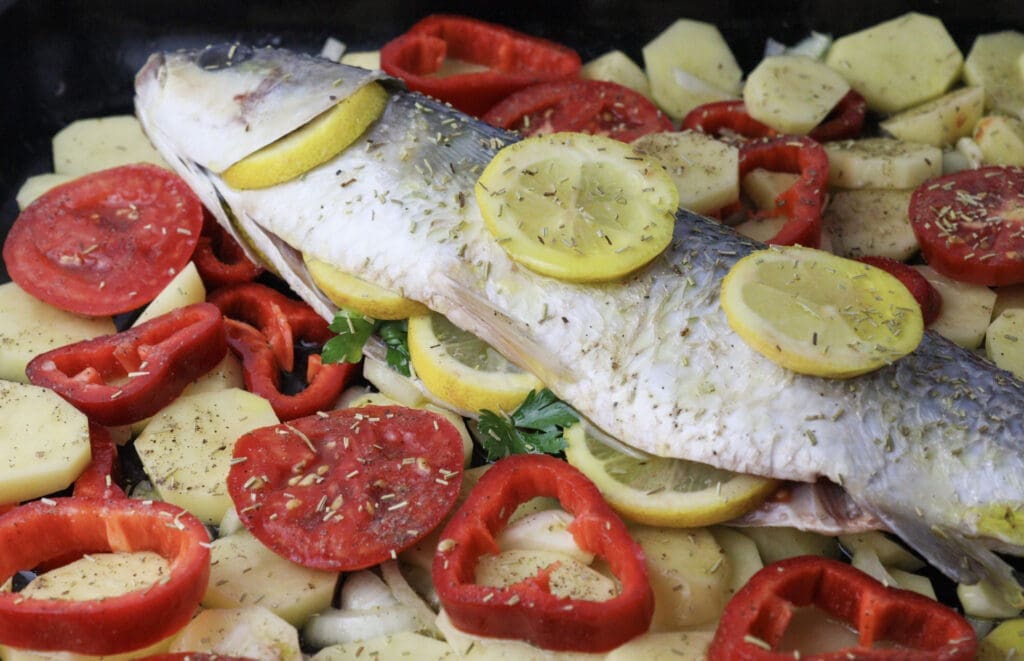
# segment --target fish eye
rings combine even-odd
[[[251,47],[237,43],[223,43],[205,47],[197,57],[197,65],[206,70],[217,70],[230,67],[247,60],[252,57],[254,51]]]

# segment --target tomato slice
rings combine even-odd
[[[935,270],[953,279],[988,286],[1005,286],[1024,282],[1024,168],[992,166],[975,170],[967,170],[929,180],[916,189],[911,198],[909,212],[911,224],[926,260]]]
[[[529,86],[509,96],[489,110],[481,119],[497,127],[518,131],[525,136],[570,131],[602,135],[629,142],[649,133],[672,130],[673,126],[670,119],[645,97],[631,89],[611,82],[591,80],[567,80]]]
[[[924,324],[928,326],[938,318],[942,307],[942,297],[936,288],[918,271],[910,266],[891,258],[878,256],[863,256],[856,260],[884,270],[898,279],[910,292],[921,307]]]
[[[252,431],[237,440],[227,484],[241,521],[259,540],[280,555],[307,567],[336,571],[350,571],[377,565],[417,542],[438,525],[455,503],[462,475],[462,441],[456,429],[442,417],[429,411],[393,406],[335,410]]]
[[[16,220],[5,241],[2,255],[12,279],[33,296],[65,310],[87,315],[111,315],[135,309],[151,301],[188,262],[199,239],[203,217],[202,204],[181,178],[165,169],[151,164],[135,164],[110,169],[83,176],[53,189],[28,206]]]

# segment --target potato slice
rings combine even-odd
[[[981,86],[968,86],[953,91],[933,100],[906,110],[881,122],[879,127],[894,137],[901,140],[928,144],[939,147],[955,144],[959,138],[971,135],[973,128],[983,114],[985,93]]]
[[[618,50],[613,50],[583,65],[579,74],[581,78],[588,79],[613,82],[632,89],[645,97],[651,98],[651,90],[649,81],[643,69],[626,54]]]
[[[940,175],[942,170],[942,151],[934,146],[885,138],[869,138],[828,143],[824,146],[829,158],[830,169],[829,182],[832,186],[850,189],[870,188],[889,189],[906,189],[915,188],[927,179]]]
[[[833,558],[839,558],[839,546],[837,540],[833,537],[786,527],[779,527],[767,528],[750,527],[743,529],[743,533],[752,539],[756,544],[763,562],[767,565],[784,559],[801,555],[814,555]]]
[[[27,585],[21,594],[38,599],[63,599],[75,601],[97,600],[120,595],[149,587],[169,576],[170,570],[168,560],[151,550],[132,553],[124,552],[91,554],[38,576]]]
[[[1024,379],[1024,310],[1011,308],[1005,310],[990,323],[986,331],[985,342],[986,356],[999,367],[1009,371],[1019,378]]]
[[[850,89],[849,83],[835,70],[820,62],[809,57],[794,55],[780,55],[764,58],[748,76],[743,93],[746,108],[751,117],[786,134],[806,134],[821,122]]]
[[[836,191],[823,216],[823,226],[832,239],[833,252],[838,255],[853,258],[861,256],[882,256],[904,261],[915,254],[919,247],[909,220],[909,205],[913,189],[878,190],[874,189]]]
[[[680,207],[702,214],[713,212],[737,200],[739,195],[738,166],[739,152],[736,147],[696,131],[654,133],[643,136],[632,143],[634,150],[641,154],[653,157],[661,163],[677,187]]]
[[[599,601],[613,598],[617,593],[615,583],[609,578],[566,554],[550,551],[527,550],[517,549],[479,556],[475,570],[475,583],[486,586],[507,587],[533,576],[540,570],[558,563],[550,574],[550,592],[556,596]]]
[[[51,390],[28,384],[9,381],[0,381],[0,505],[19,502],[44,496],[68,487],[84,469],[91,459],[88,423],[86,416]]]
[[[1019,166],[1024,165],[1024,121],[1013,117],[994,115],[984,117],[978,121],[974,131],[973,138],[982,152],[984,165],[1002,165]]]
[[[958,79],[963,61],[962,54],[940,20],[932,16],[912,12],[836,40],[826,56],[826,63],[846,78],[852,87],[865,97],[869,108],[883,113],[895,113],[940,96]]]
[[[380,50],[374,51],[360,51],[346,52],[340,59],[340,63],[342,64],[364,68],[370,70],[378,70],[381,68],[380,61]]]
[[[19,210],[23,210],[32,202],[51,189],[59,185],[67,182],[77,177],[76,176],[51,173],[45,173],[32,176],[26,180],[17,193],[16,198]]]
[[[156,317],[181,307],[206,300],[206,290],[194,262],[190,261],[165,287],[146,307],[132,325],[137,326]]]
[[[111,317],[88,317],[65,311],[37,299],[23,290],[14,282],[0,283],[0,379],[28,383],[25,368],[30,360],[41,353],[80,341],[115,333],[116,328]]]
[[[169,652],[209,652],[221,655],[244,657],[269,661],[302,661],[303,657],[300,646],[298,632],[294,627],[267,609],[258,605],[237,609],[214,609],[201,611],[192,621],[181,630],[170,646]]]
[[[135,442],[135,449],[161,498],[190,511],[206,524],[218,523],[232,504],[226,485],[235,440],[252,430],[279,423],[266,399],[239,389],[230,389],[178,398],[155,416]]]
[[[983,87],[985,91],[985,105],[987,109],[1015,116],[1024,120],[1024,77],[1021,72],[1020,60],[1024,57],[1024,33],[1016,31],[1004,31],[977,36],[964,64],[964,79],[969,84]]]
[[[281,557],[265,546],[250,533],[244,530],[215,540],[211,546],[211,572],[207,590],[202,601],[203,606],[209,608],[240,608],[247,604],[258,604],[296,627],[300,627],[313,614],[330,606],[339,574],[307,568]]]
[[[710,529],[712,533],[728,559],[730,570],[728,598],[730,598],[756,573],[763,568],[764,564],[761,559],[757,546],[752,539],[739,530],[723,526],[716,526]]]
[[[930,328],[951,341],[967,349],[976,349],[981,345],[989,325],[997,294],[987,287],[953,280],[924,265],[913,266],[937,289],[942,298],[942,307],[940,315]]]
[[[745,175],[741,183],[741,188],[743,192],[754,204],[759,210],[772,210],[776,208],[776,201],[777,197],[799,180],[799,175],[783,172],[776,172],[756,167]]]
[[[766,243],[780,232],[789,219],[783,216],[775,216],[764,218],[751,218],[736,225],[734,229],[740,234],[754,240]]]
[[[415,659],[419,661],[440,661],[458,658],[451,646],[446,642],[410,631],[405,631],[394,634],[336,645],[322,649],[312,657],[312,661],[350,661],[354,659]]]
[[[141,162],[152,163],[165,168],[171,169],[145,135],[139,122],[132,114],[77,120],[56,134],[52,141],[54,169],[57,174],[77,176],[122,165]]]
[[[678,121],[694,108],[705,103],[734,97],[739,94],[742,72],[731,50],[716,27],[708,23],[680,18],[643,48],[643,56],[654,100],[672,119]]]

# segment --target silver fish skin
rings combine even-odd
[[[714,222],[680,209],[672,245],[659,258],[620,284],[571,284],[538,275],[511,261],[485,227],[474,199],[475,180],[496,151],[516,138],[436,102],[394,87],[384,115],[353,145],[331,161],[290,182],[261,190],[237,191],[226,185],[214,171],[228,164],[210,160],[200,141],[216,129],[199,109],[208,104],[249,127],[258,120],[221,90],[236,89],[243,67],[202,68],[200,51],[154,55],[136,79],[136,111],[152,141],[231,231],[249,243],[319,312],[329,318],[335,308],[314,288],[301,262],[302,252],[423,303],[484,340],[528,370],[604,432],[645,452],[702,462],[729,470],[811,483],[824,478],[842,486],[861,509],[880,520],[946,574],[968,584],[987,577],[1014,603],[1024,604],[1024,596],[1010,566],[990,548],[1024,555],[1024,386],[1005,371],[929,332],[914,353],[878,371],[846,381],[803,376],[783,369],[750,348],[731,330],[719,305],[720,281],[734,262],[761,246]],[[263,54],[275,72],[300,70],[309,89],[336,78],[370,80],[377,76],[338,64],[317,63],[312,74],[308,57],[276,49]]]

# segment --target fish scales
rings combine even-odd
[[[153,142],[234,234],[275,267],[297,292],[327,318],[335,308],[316,290],[302,264],[301,252],[424,303],[531,371],[605,433],[646,452],[698,461],[731,470],[811,483],[823,477],[843,486],[857,504],[874,515],[949,575],[970,583],[984,575],[1000,584],[1008,598],[1024,601],[1010,567],[988,549],[1024,554],[1024,390],[1019,380],[929,332],[915,353],[873,373],[845,381],[801,376],[780,367],[751,349],[730,329],[718,302],[721,281],[733,262],[761,246],[710,220],[680,209],[671,246],[655,261],[618,284],[571,284],[538,275],[510,260],[484,225],[472,194],[477,177],[499,148],[516,138],[421,96],[393,88],[385,113],[358,142],[329,162],[292,181],[262,190],[238,191],[226,185],[191,144],[212,126],[250,125],[255,110],[225,102],[218,80],[264,66],[279,73],[298,66],[310,81],[308,57],[278,50],[261,52],[258,64],[203,68],[193,65],[203,52],[156,54],[138,76],[136,110]],[[376,78],[376,73],[317,63],[322,76],[344,78],[352,88]],[[259,107],[262,121],[282,123],[266,133],[282,135],[303,122]],[[180,106],[194,108],[209,96],[209,106],[227,115],[208,119],[194,112],[183,118],[176,95],[187,94]],[[320,101],[323,91],[312,81],[305,91]]]

